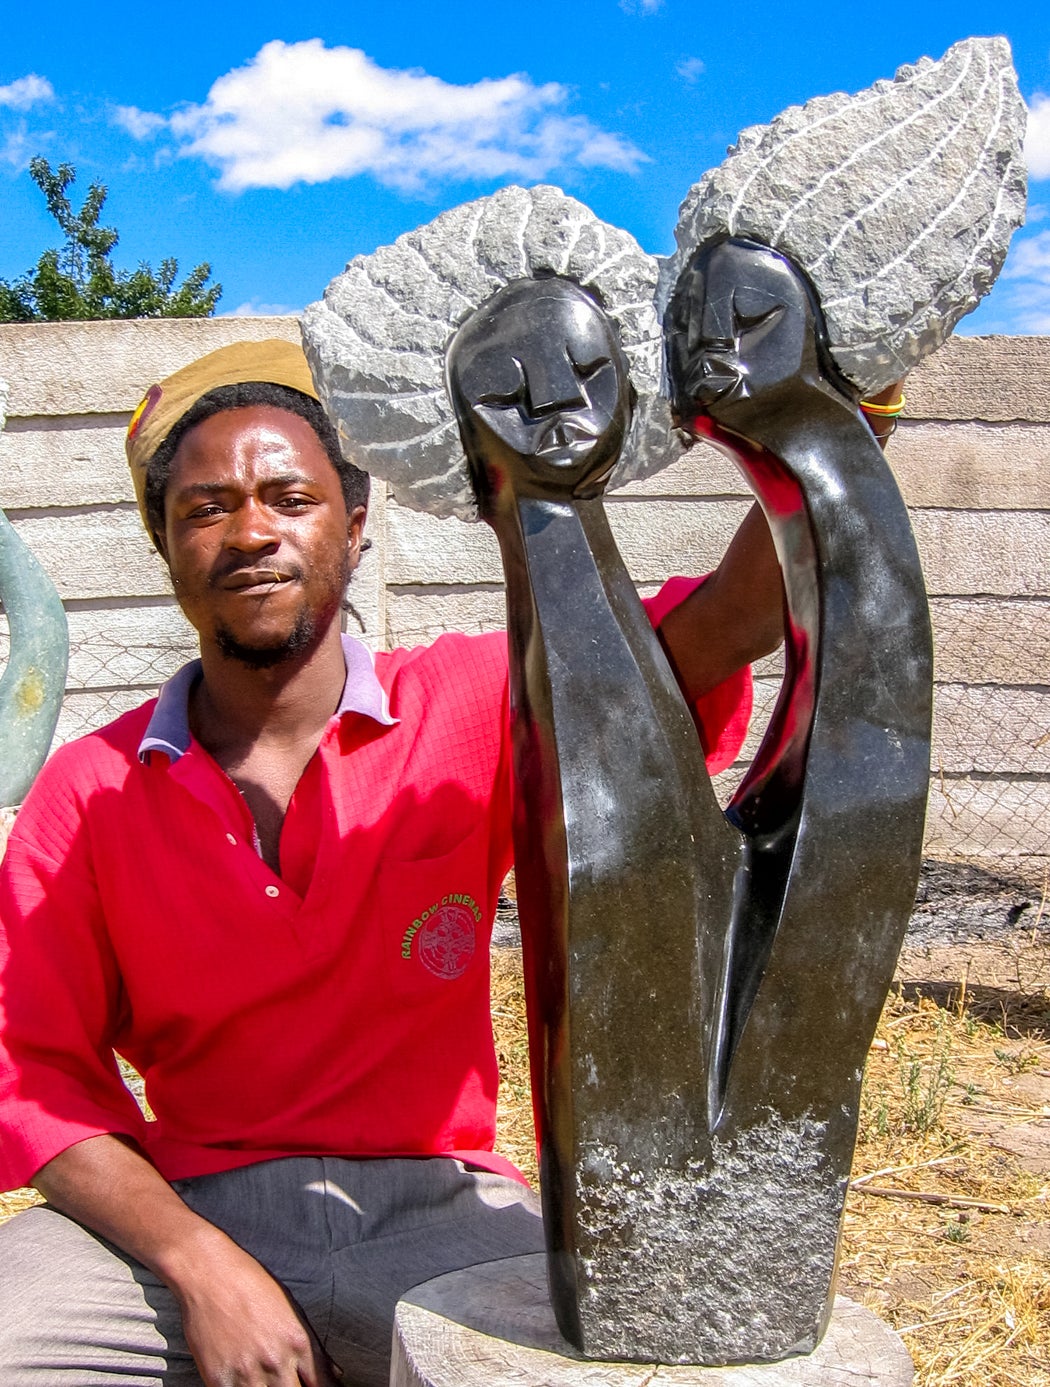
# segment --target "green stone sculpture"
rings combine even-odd
[[[0,510],[0,603],[7,618],[10,637],[9,657],[0,682],[0,808],[20,805],[47,755],[60,712],[68,662],[68,629],[64,608],[49,577]],[[3,396],[0,392],[0,429],[3,425]]]

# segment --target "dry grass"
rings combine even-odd
[[[1050,1182],[1035,1161],[1011,1152],[1021,1134],[1045,1131],[1050,1106],[1050,957],[1044,945],[1038,955],[1008,960],[1012,987],[957,983],[908,984],[889,997],[870,1056],[863,1094],[861,1129],[845,1216],[840,1288],[898,1328],[916,1363],[916,1387],[1050,1387]],[[501,949],[493,955],[493,1012],[502,1081],[498,1147],[535,1182],[536,1170],[519,952]],[[32,1190],[0,1196],[0,1220],[37,1200]],[[949,1202],[928,1203],[915,1194]]]
[[[534,1185],[539,1183],[529,1077],[529,1065],[520,950],[500,949],[492,953],[492,1010],[494,1034],[501,1079],[496,1148],[516,1165]]]
[[[892,994],[882,1017],[865,1079],[861,1128],[845,1219],[841,1264],[841,1290],[869,1306],[900,1331],[916,1364],[916,1387],[1050,1387],[1050,1182],[997,1144],[1050,1111],[1050,993],[1036,979],[1050,983],[1045,949],[1025,986],[1011,993],[985,987],[942,988],[944,1006],[914,987]],[[493,956],[497,1043],[504,1080],[499,1127],[499,1147],[534,1179],[535,1170],[519,955],[503,950]],[[917,1193],[950,1203],[932,1203],[906,1197]]]
[[[847,1203],[842,1260],[842,1288],[881,1314],[900,1331],[917,1365],[917,1383],[927,1387],[978,1383],[996,1387],[1050,1387],[1050,1186],[1045,1173],[1050,1143],[1043,1147],[1044,1162],[1017,1155],[1019,1134],[1040,1132],[1033,1122],[1050,1115],[1050,1048],[1047,1044],[1050,995],[1016,994],[1015,1016],[1001,999],[999,1021],[982,1018],[978,991],[972,1011],[961,985],[942,1007],[928,996],[897,993],[887,1003],[867,1068],[853,1186]],[[939,1205],[900,1196],[920,1194],[950,1201]],[[888,1198],[869,1192],[879,1187],[901,1192]],[[1018,1016],[1036,1022],[1018,1035]]]
[[[42,1202],[40,1197],[33,1189],[18,1189],[7,1193],[0,1193],[0,1223],[26,1208]]]

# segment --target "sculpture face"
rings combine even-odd
[[[809,372],[803,367],[816,365],[812,330],[813,310],[805,281],[785,257],[763,246],[738,240],[719,243],[699,250],[679,279],[667,311],[668,364],[675,412],[684,426],[715,402],[732,402],[754,396]]]
[[[447,352],[449,386],[476,485],[483,494],[499,487],[500,474],[509,470],[517,480],[557,493],[581,494],[581,488],[599,487],[616,461],[630,422],[630,390],[627,366],[613,325],[595,301],[571,280],[555,278],[512,282],[488,301],[460,329]]]

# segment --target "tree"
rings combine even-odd
[[[176,288],[177,259],[164,258],[156,272],[144,261],[132,272],[114,268],[110,258],[119,238],[118,231],[98,224],[109,190],[99,182],[91,184],[79,212],[74,212],[66,190],[77,179],[74,165],[62,162],[55,171],[44,157],[37,156],[30,163],[30,175],[45,196],[48,208],[66,238],[63,248],[46,250],[34,269],[10,283],[0,278],[0,322],[16,322],[155,317],[207,317],[213,313],[223,288],[218,284],[206,287],[212,268],[206,262],[196,266]]]

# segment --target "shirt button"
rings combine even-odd
[[[272,884],[265,887],[265,894],[269,897],[274,898],[278,897],[280,893],[278,887]]]
[[[237,843],[237,838],[231,833],[227,833],[226,836],[227,840],[230,844],[235,846]]]

